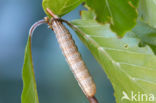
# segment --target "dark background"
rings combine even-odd
[[[0,103],[20,103],[21,101],[20,97],[22,90],[22,69],[24,57],[24,53],[25,47],[27,41],[29,29],[34,22],[41,19],[46,16],[42,9],[42,0],[0,0]],[[80,89],[69,68],[60,50],[54,34],[51,30],[47,28],[47,25],[43,25],[34,32],[32,48],[32,52],[34,64],[35,72],[37,83],[40,103],[89,103]],[[115,99],[113,95],[113,89],[103,70],[94,58],[90,52],[82,43],[73,31],[70,28],[70,32],[71,32],[75,41],[78,46],[79,50],[95,81],[97,86],[97,92],[96,96],[100,103],[115,103]],[[81,6],[63,17],[63,18],[70,21],[76,19],[80,18],[79,13],[80,10],[85,9]]]

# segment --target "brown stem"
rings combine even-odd
[[[32,37],[34,30],[39,26],[47,22],[43,19],[38,21],[32,25],[29,31],[29,37]]]
[[[98,103],[98,102],[95,96],[93,97],[88,97],[89,102],[92,103]]]
[[[54,14],[49,8],[46,8],[46,10],[49,14],[51,16],[55,18],[55,19],[60,18]]]

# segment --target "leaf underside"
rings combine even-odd
[[[114,33],[110,30],[109,25],[101,25],[96,22],[93,20],[78,20],[70,22],[78,28],[79,28],[82,33],[77,33],[80,38],[89,49],[96,59],[102,66],[107,75],[111,82],[115,91],[116,102],[119,103],[131,103],[131,101],[125,100],[121,100],[123,91],[127,93],[130,98],[131,92],[132,91],[135,93],[141,92],[140,93],[152,94],[156,95],[156,57],[150,48],[147,46],[140,48],[138,46],[139,40],[135,38],[131,37],[131,33],[129,33],[122,38],[123,39],[118,39]],[[144,102],[139,102],[133,101],[133,103],[142,103]],[[149,103],[155,103],[155,101],[151,102]]]
[[[38,97],[36,84],[34,72],[32,59],[31,48],[31,38],[29,37],[26,47],[25,52],[25,56],[23,68],[23,75],[22,73],[23,81],[23,90],[21,98],[21,103],[39,103]]]

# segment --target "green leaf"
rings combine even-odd
[[[101,23],[110,23],[111,25],[111,29],[117,33],[119,37],[120,36],[123,36],[127,31],[132,29],[135,26],[137,17],[137,11],[136,7],[138,3],[138,0],[87,0],[87,4],[96,14],[96,20]]]
[[[148,94],[146,95],[152,94],[156,96],[156,57],[148,46],[142,47],[143,48],[138,47],[139,40],[135,38],[128,34],[124,36],[125,37],[121,39],[117,38],[115,34],[110,30],[109,25],[101,25],[96,22],[93,20],[75,20],[77,21],[70,22],[78,28],[82,32],[77,32],[80,38],[89,49],[96,59],[101,65],[106,73],[112,84],[115,91],[116,102],[119,103],[132,103],[131,93],[133,92],[136,94],[140,93],[141,94]],[[127,94],[131,100],[121,99],[123,97],[123,93]],[[144,102],[133,101],[133,103],[155,103],[155,101],[151,102],[145,101],[145,99],[144,98]]]
[[[139,10],[141,11],[139,11],[141,14],[143,18],[147,23],[156,28],[156,11],[155,13],[156,9],[156,0],[140,0],[140,9]]]
[[[25,51],[25,56],[23,68],[23,90],[21,99],[21,103],[39,103],[38,97],[36,84],[34,72],[32,60],[31,47],[31,37],[29,37]]]
[[[88,20],[86,19],[94,20],[95,19],[95,15],[94,12],[90,11],[92,10],[86,11],[87,10],[83,10],[80,12],[81,18],[81,19],[85,19]]]
[[[156,28],[155,28],[141,20],[138,20],[137,24],[136,25],[132,30],[133,31],[129,31],[128,34],[129,34],[135,38],[139,39],[140,41],[139,46],[142,47],[140,46],[145,46],[146,44],[150,46],[155,54],[156,54]],[[81,18],[87,20],[94,20],[95,16],[95,14],[90,10],[86,11],[82,10],[84,11],[81,11]]]
[[[129,0],[130,3],[129,3],[132,7],[133,6],[137,7],[139,3],[139,0]],[[131,4],[132,4],[133,5],[131,5]]]
[[[141,38],[142,41],[148,44],[155,45],[156,47],[156,29],[143,22],[139,21],[141,22],[138,22],[134,29],[131,31],[134,32],[136,35],[137,36],[140,38]]]
[[[152,49],[156,56],[156,46],[154,45],[149,45]]]
[[[52,12],[58,16],[62,16],[66,14],[74,9],[81,4],[84,0],[43,0],[42,5],[44,10],[47,15],[50,15],[46,12],[46,8],[50,8],[48,9],[52,10]]]
[[[139,21],[135,27],[130,33],[133,33],[136,37],[137,38],[141,40],[141,42],[145,42],[144,43],[149,45],[153,50],[156,54],[156,29],[147,24],[143,22]]]

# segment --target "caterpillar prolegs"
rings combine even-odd
[[[47,11],[53,18],[49,21],[48,22],[53,31],[55,32],[57,40],[67,61],[69,65],[74,76],[78,82],[79,85],[84,93],[87,97],[90,102],[91,103],[98,103],[95,97],[94,96],[96,92],[96,86],[92,78],[92,77],[89,72],[80,54],[70,33],[64,25],[62,24],[61,19],[59,21],[59,18],[55,15],[54,15],[50,9],[47,9]]]

